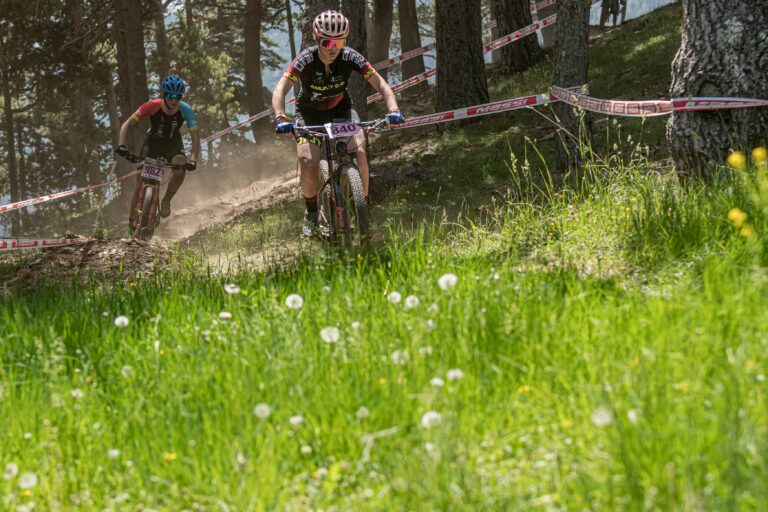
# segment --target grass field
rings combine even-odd
[[[768,171],[750,166],[744,172],[722,170],[714,183],[681,189],[674,176],[657,173],[660,156],[636,150],[641,131],[659,128],[607,124],[606,139],[620,141],[610,158],[557,181],[542,178],[538,149],[547,162],[547,141],[526,141],[517,133],[538,122],[530,112],[520,118],[491,121],[476,129],[435,137],[435,155],[421,158],[434,177],[401,186],[375,209],[378,251],[366,258],[350,258],[296,240],[299,205],[282,205],[209,235],[234,254],[296,246],[291,262],[270,261],[265,271],[228,273],[205,266],[201,255],[181,250],[174,270],[132,282],[50,286],[8,293],[0,301],[0,465],[0,510],[761,510],[768,501],[768,312],[762,302],[768,294]],[[636,43],[640,48],[679,20],[679,6],[671,6],[637,22]],[[611,78],[597,73],[594,88]],[[609,40],[594,51],[609,50]]]

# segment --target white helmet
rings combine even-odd
[[[313,35],[317,37],[329,39],[340,38],[347,38],[350,30],[350,25],[348,19],[340,13],[336,11],[329,10],[323,12],[316,16],[313,22]]]

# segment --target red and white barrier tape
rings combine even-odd
[[[475,106],[460,108],[455,110],[421,116],[407,119],[402,125],[393,126],[391,130],[397,130],[472,118],[531,107],[546,105],[556,101],[549,93],[544,93],[499,101]]]
[[[487,44],[483,47],[485,52],[489,52],[523,38],[536,32],[536,31],[553,24],[557,22],[557,14],[554,14],[542,20],[536,22],[513,33],[509,34]]]
[[[109,180],[103,183],[75,189],[60,192],[4,205],[0,205],[0,213],[3,213],[34,205],[65,197],[100,188],[115,182],[118,182],[136,173],[132,172],[130,173],[115,179]],[[114,170],[116,164],[115,162],[110,173]]]
[[[588,111],[604,114],[628,117],[652,117],[671,114],[673,112],[683,112],[753,108],[764,107],[768,106],[768,100],[743,98],[711,97],[680,98],[669,100],[648,100],[634,101],[606,100],[591,97],[581,93],[552,86],[552,96],[573,106],[582,108]]]
[[[556,4],[556,0],[543,0],[537,3],[531,2],[531,8],[530,8],[532,16],[536,17],[539,10],[543,9],[552,5]],[[489,30],[497,26],[497,21],[494,19],[483,25],[483,30]],[[598,2],[602,0],[592,0],[593,4]]]
[[[87,243],[93,241],[91,238],[73,238],[75,239],[61,238],[31,239],[17,238],[7,238],[5,239],[0,239],[0,251],[7,251],[38,248],[37,249],[75,245]]]
[[[410,59],[424,54],[436,48],[435,42],[409,51],[403,54],[374,64],[374,69],[379,70],[384,69],[400,62],[403,62]]]

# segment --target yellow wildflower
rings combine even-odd
[[[749,238],[755,235],[754,230],[751,224],[748,224],[741,228],[741,229],[739,233],[741,237],[745,238]]]
[[[675,383],[673,386],[675,390],[685,392],[689,389],[689,385],[688,381],[680,381],[682,382]]]
[[[21,496],[24,497],[31,497],[32,495],[32,491],[29,489],[23,489],[20,493]]]
[[[523,394],[527,393],[531,391],[531,387],[528,385],[522,385],[524,386],[520,386],[517,390],[517,394]]]
[[[386,385],[388,383],[387,379],[382,377],[383,378],[379,378],[377,382],[378,382],[379,385]]]
[[[562,427],[565,428],[570,428],[572,425],[573,427],[573,421],[572,421],[568,419],[563,419],[561,422]]]
[[[752,150],[752,161],[756,166],[761,167],[768,166],[768,151],[765,146],[761,146],[756,148]]]
[[[639,366],[640,361],[639,357],[635,356],[630,361],[630,367],[635,368],[638,366]]]
[[[163,455],[163,460],[167,462],[171,462],[176,460],[177,459],[177,455],[173,452],[165,452]]]
[[[727,217],[730,222],[737,228],[742,226],[747,219],[748,215],[738,207],[733,207],[728,213]]]
[[[738,151],[733,151],[727,158],[727,162],[729,166],[736,170],[740,171],[744,171],[746,168],[746,157],[742,152]]]

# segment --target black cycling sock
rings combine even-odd
[[[313,212],[313,213],[318,211],[317,196],[318,195],[312,196],[314,197],[309,198],[305,196],[304,199],[305,199],[306,207],[308,212]]]

